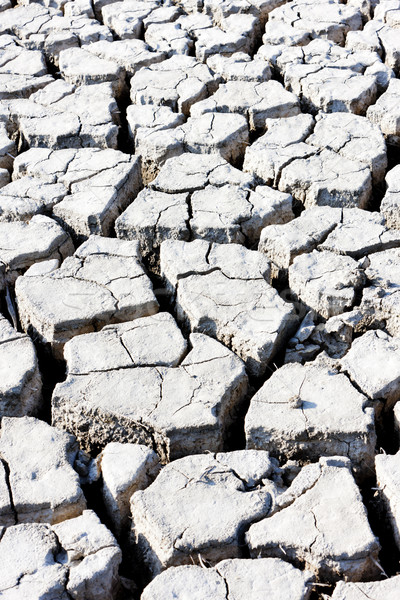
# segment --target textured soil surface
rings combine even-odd
[[[400,600],[400,0],[0,0],[0,598],[9,600]]]

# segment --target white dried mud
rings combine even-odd
[[[4,317],[0,316],[0,419],[5,416],[10,417],[35,416],[42,407],[42,381],[35,348],[30,338],[26,335],[16,331]]]
[[[175,295],[175,303],[178,319],[192,331],[199,331],[215,337],[229,347],[243,359],[251,375],[262,376],[278,348],[296,325],[297,318],[292,305],[284,301],[270,284],[270,263],[259,253],[248,250],[239,245],[211,244],[203,240],[196,240],[190,243],[168,240],[161,244],[161,272],[171,293]]]
[[[119,589],[118,567],[121,561],[121,552],[114,537],[100,521],[96,514],[90,510],[85,510],[82,515],[52,526],[47,524],[33,523],[19,524],[5,528],[0,541],[0,557],[3,568],[0,578],[0,593],[5,600],[28,597],[34,600],[41,600],[45,598],[56,598],[62,600],[84,598],[88,600],[115,600]]]
[[[137,243],[96,236],[91,236],[71,257],[67,258],[59,268],[48,273],[27,273],[16,281],[16,296],[21,323],[24,330],[33,329],[41,342],[50,345],[57,358],[62,358],[64,344],[74,336],[96,330],[109,323],[126,321],[158,312],[158,303],[154,295],[151,282],[145,272],[141,263]]]
[[[74,436],[56,429],[42,421],[31,417],[12,418],[2,417],[0,435],[0,458],[8,471],[7,485],[10,497],[9,512],[2,510],[0,525],[13,517],[14,523],[30,523],[34,522],[54,524],[80,515],[86,507],[86,501],[80,486],[78,474],[73,470],[73,464],[79,448]]]
[[[204,600],[328,600],[399,600],[400,474],[400,0],[0,0],[0,596],[6,600]]]
[[[163,461],[173,460],[182,456],[208,450],[216,452],[223,450],[229,430],[247,390],[247,377],[242,361],[221,344],[204,335],[194,333],[190,338],[190,349],[171,316],[166,312],[124,324],[106,327],[101,332],[77,337],[64,347],[68,370],[67,380],[56,386],[52,400],[52,419],[55,426],[74,432],[83,447],[89,450],[113,441],[144,444],[156,450]]]
[[[273,223],[286,223],[295,217],[292,211],[292,197],[266,186],[255,186],[254,180],[233,167],[219,155],[204,155],[198,158],[189,152],[177,157],[168,159],[153,182],[137,195],[136,199],[117,220],[115,225],[117,236],[122,239],[139,240],[142,253],[146,256],[157,249],[164,240],[172,239],[187,241],[195,239],[205,239],[213,242],[247,244],[253,247],[258,241],[262,230]]]
[[[250,523],[267,515],[270,511],[272,498],[269,490],[277,486],[267,478],[274,476],[275,465],[270,460],[267,452],[245,450],[228,453],[210,454],[183,458],[165,466],[153,484],[143,491],[136,492],[131,498],[132,534],[145,565],[153,577],[170,566],[191,564],[191,555],[194,559],[200,553],[203,558],[213,564],[222,559],[239,557],[243,531]]]

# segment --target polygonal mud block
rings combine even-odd
[[[150,315],[158,312],[158,303],[154,295],[151,282],[144,271],[138,250],[138,243],[94,236],[90,236],[88,240],[78,248],[74,255],[65,260],[59,269],[46,274],[27,274],[17,280],[16,287],[16,295],[20,319],[24,330],[33,329],[42,343],[49,343],[57,358],[62,358],[63,346],[70,339],[76,335],[93,331],[109,323],[131,320],[146,315]]]
[[[171,567],[159,575],[146,587],[140,600],[157,600],[161,597],[179,600],[184,600],[188,590],[195,590],[205,598],[208,597],[214,600],[226,600],[226,588],[235,600],[241,600],[245,598],[249,600],[255,600],[265,593],[270,600],[308,600],[311,591],[313,578],[310,572],[297,570],[288,563],[278,559],[260,559],[256,560],[242,559],[230,559],[219,562],[213,569],[207,569],[194,565],[187,565],[176,567]]]
[[[17,277],[33,264],[46,260],[56,259],[60,262],[74,253],[74,248],[71,238],[54,220],[42,215],[36,215],[28,222],[21,221],[5,222],[0,222],[0,265],[4,265],[6,272],[6,279],[8,284],[13,284]]]
[[[132,536],[137,546],[140,558],[153,577],[170,566],[189,564],[201,554],[202,558],[214,564],[225,558],[240,557],[243,532],[250,523],[267,515],[271,507],[271,493],[277,488],[272,481],[276,468],[266,452],[248,451],[243,450],[228,453],[191,456],[175,461],[164,467],[152,485],[145,490],[136,492],[131,498]]]
[[[41,522],[56,523],[80,515],[86,507],[86,502],[80,486],[78,474],[72,468],[79,448],[74,436],[56,429],[42,421],[29,417],[14,418],[4,417],[1,422],[0,457],[7,467],[10,493],[12,500],[11,514],[17,523]],[[1,520],[11,516],[3,513]]]
[[[0,577],[0,592],[4,600],[11,600],[18,597],[28,597],[32,600],[57,597],[61,600],[84,597],[88,600],[115,600],[119,589],[118,567],[121,561],[121,552],[114,537],[100,521],[94,512],[87,510],[80,516],[54,526],[33,523],[19,524],[5,529],[0,541],[0,558],[3,568]]]
[[[352,308],[356,300],[357,290],[361,289],[365,282],[364,270],[355,260],[350,257],[335,254],[331,252],[319,252],[314,249],[312,253],[297,256],[289,268],[289,287],[304,304],[326,319],[332,316],[338,315]]]
[[[284,456],[288,460],[316,461],[321,456],[348,456],[358,479],[369,478],[373,472],[376,438],[374,423],[374,411],[367,398],[357,391],[346,376],[320,366],[292,364],[288,364],[275,371],[273,375],[253,397],[245,419],[246,441],[247,448],[268,450],[272,455]]]
[[[27,335],[17,332],[4,317],[0,314],[0,419],[5,416],[12,417],[35,416],[42,407],[42,382],[35,348],[32,341]]]
[[[349,460],[342,457],[320,458],[319,463],[314,463],[304,467],[288,489],[278,497],[272,515],[252,525],[246,535],[246,540],[252,557],[272,557],[283,558],[297,565],[303,565],[321,578],[332,582],[345,577],[350,581],[375,578],[380,572],[377,560],[380,547],[378,540],[372,533],[360,492],[351,474]]]
[[[88,450],[103,447],[111,441],[145,444],[156,450],[163,461],[173,460],[182,456],[202,452],[223,450],[234,418],[247,390],[247,379],[242,361],[218,342],[204,335],[198,334],[190,336],[191,349],[186,356],[187,344],[172,318],[167,312],[131,322],[107,327],[100,332],[76,337],[65,347],[68,375],[66,382],[57,385],[52,398],[52,418],[55,425],[74,432],[82,445]]]
[[[341,362],[341,368],[346,372],[357,387],[372,400],[382,400],[385,404],[386,409],[391,408],[400,398],[400,392],[399,388],[400,382],[400,339],[389,335],[382,331],[377,330],[367,332],[353,341],[352,346]]]
[[[199,331],[211,335],[227,345],[243,359],[250,373],[257,376],[265,372],[267,365],[296,326],[297,319],[293,305],[284,302],[273,288],[269,285],[270,275],[270,264],[261,253],[250,251],[237,244],[211,244],[203,240],[196,240],[190,243],[169,240],[161,243],[161,271],[170,293],[176,295],[175,300],[178,319],[192,331]]]

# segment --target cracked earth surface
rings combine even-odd
[[[0,0],[0,598],[13,600],[400,600],[400,0]]]

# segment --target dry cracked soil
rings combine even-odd
[[[0,0],[0,599],[6,600],[400,600],[400,0]]]

